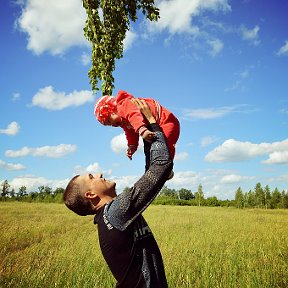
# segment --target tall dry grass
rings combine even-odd
[[[187,207],[165,206],[150,206],[144,215],[154,233],[160,247],[165,264],[168,281],[170,288],[191,287],[209,287],[213,288],[222,287],[257,287],[261,288],[288,287],[288,210],[241,210],[230,208]],[[115,287],[116,283],[104,261],[98,245],[97,230],[93,222],[93,217],[82,217],[75,215],[60,204],[26,203],[11,202],[13,203],[0,203],[0,224],[1,230],[0,253],[0,287],[34,287],[61,287],[78,288],[93,287],[102,288]]]

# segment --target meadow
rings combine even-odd
[[[151,205],[144,214],[159,244],[164,260],[168,282],[170,288],[193,287],[229,288],[238,287],[257,287],[261,288],[288,287],[288,210],[240,209],[233,208]],[[102,288],[115,287],[116,283],[104,261],[98,245],[97,228],[93,223],[93,216],[81,217],[73,214],[62,204],[7,202],[1,202],[0,209],[1,239],[0,244],[0,287],[26,288],[33,287]]]

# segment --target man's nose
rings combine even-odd
[[[99,174],[95,174],[95,178],[102,178],[102,173],[97,173]]]

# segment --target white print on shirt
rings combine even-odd
[[[105,205],[103,215],[103,220],[106,225],[108,229],[108,230],[112,230],[113,228],[112,224],[110,223],[107,217],[107,213],[106,215],[107,209],[107,205]]]
[[[141,239],[152,235],[152,233],[148,225],[140,227],[135,227],[134,232],[134,241],[139,240]]]

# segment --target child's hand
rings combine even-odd
[[[148,142],[152,142],[151,141],[155,136],[155,132],[151,132],[151,131],[147,129],[142,133],[141,137]]]
[[[131,161],[132,159],[132,155],[136,152],[137,148],[135,145],[132,145],[128,146],[126,153],[126,154]]]

